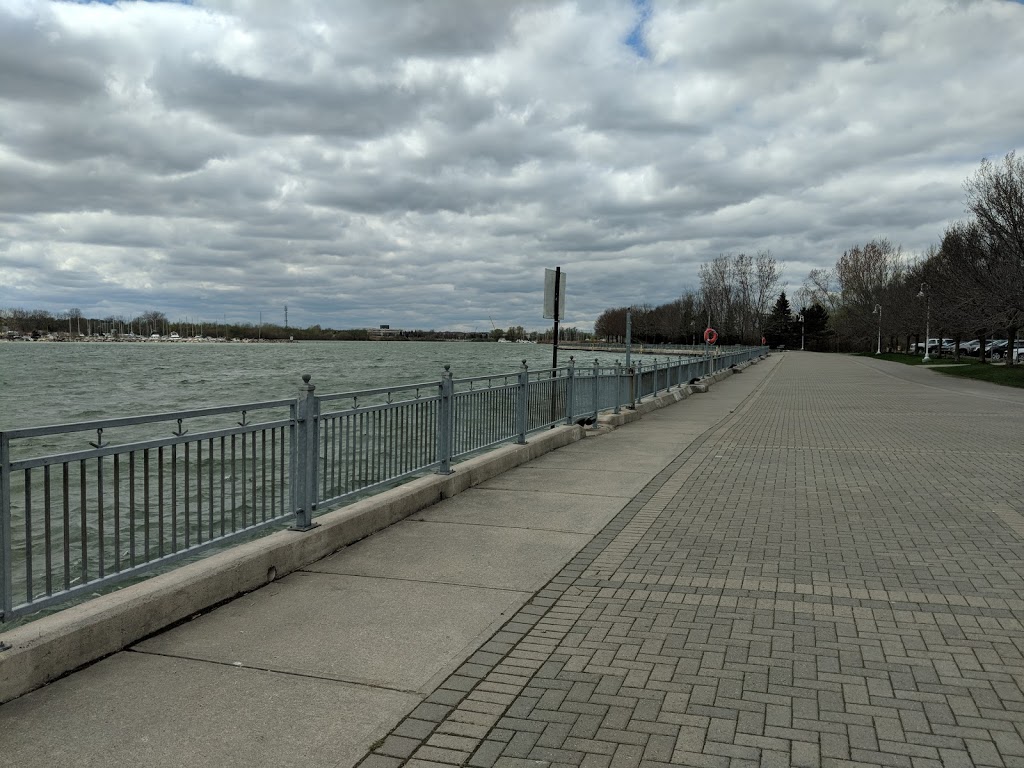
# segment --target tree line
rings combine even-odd
[[[905,351],[917,348],[926,336],[952,339],[957,349],[960,342],[977,338],[983,343],[994,336],[1007,337],[1011,350],[1024,321],[1024,161],[1011,152],[998,163],[983,159],[977,172],[964,183],[968,218],[948,225],[938,246],[930,246],[923,254],[909,255],[884,237],[845,250],[833,267],[811,270],[795,294],[799,307],[791,306],[785,292],[777,293],[782,272],[772,253],[721,255],[699,267],[700,288],[684,290],[679,298],[662,305],[638,304],[604,310],[595,323],[595,336],[618,342],[625,338],[627,312],[631,314],[632,338],[649,343],[700,344],[704,327],[715,327],[721,343],[782,345],[820,351]]]
[[[781,269],[775,257],[767,250],[752,256],[743,253],[736,255],[723,254],[700,267],[700,288],[684,290],[679,298],[656,307],[646,303],[604,310],[595,323],[595,336],[614,341],[622,341],[626,334],[626,314],[630,314],[632,339],[647,343],[702,344],[705,327],[714,327],[718,335],[718,344],[760,344],[766,329],[766,323],[781,277]]]
[[[983,343],[994,336],[1007,338],[1011,350],[1024,318],[1024,160],[1010,152],[998,164],[984,159],[976,172],[964,184],[967,218],[948,225],[938,246],[931,246],[922,255],[908,256],[886,239],[876,239],[842,253],[833,268],[812,270],[801,288],[802,299],[828,309],[831,348],[841,351],[876,351],[880,337],[882,350],[907,351],[926,338],[950,338],[958,348],[960,342],[977,338]]]

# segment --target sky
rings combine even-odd
[[[884,236],[912,256],[939,242],[947,224],[966,215],[963,184],[984,159],[1024,151],[1024,5],[1010,0],[578,0],[574,2],[480,0],[195,0],[189,3],[0,1],[0,308],[81,309],[86,316],[134,316],[153,309],[176,319],[283,324],[286,304],[290,326],[419,328],[489,331],[493,325],[543,329],[543,270],[561,266],[568,284],[564,323],[588,330],[604,308],[670,301],[699,286],[698,267],[721,254],[771,252],[783,267],[783,284],[793,290],[814,267],[830,267],[846,249]]]

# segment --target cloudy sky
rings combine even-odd
[[[490,329],[490,323],[541,328],[543,271],[560,265],[568,275],[567,323],[587,328],[605,307],[669,301],[698,283],[698,266],[719,254],[771,250],[791,285],[854,245],[883,236],[915,253],[938,241],[946,223],[964,215],[963,183],[983,159],[1024,151],[1024,5],[1010,0],[580,0],[573,2],[469,0],[202,0],[180,3],[0,1],[0,308],[82,309],[88,316],[126,315],[157,309],[175,318],[283,323],[284,304],[294,326]]]

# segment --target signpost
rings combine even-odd
[[[564,312],[565,302],[565,277],[559,266],[555,270],[545,269],[545,283],[543,317],[547,319],[553,319],[553,347],[551,376],[552,380],[551,389],[551,413],[550,418],[553,423],[556,418],[556,390],[554,381],[558,364],[559,320]]]
[[[545,269],[544,298],[543,318],[548,319],[553,319],[553,347],[552,368],[557,368],[558,336],[558,329],[560,318],[564,314],[566,285],[566,279],[559,266],[553,270]]]

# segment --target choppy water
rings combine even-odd
[[[115,343],[22,343],[0,343],[0,430],[53,425],[290,399],[298,394],[303,374],[310,374],[319,396],[417,383],[434,389],[448,364],[456,379],[517,373],[524,358],[531,370],[546,371],[551,363],[551,347],[538,345],[428,342],[315,342],[252,344],[165,342]],[[265,432],[237,441],[201,442],[194,436],[234,425],[241,414],[233,410],[218,416],[189,416],[185,427],[193,436],[185,447],[122,450],[115,459],[49,461],[47,468],[21,468],[12,474],[12,587],[16,605],[94,581],[105,566],[108,575],[129,563],[150,561],[183,551],[202,539],[255,525],[258,517],[273,520],[285,507],[285,431],[271,432],[269,452]],[[104,433],[78,430],[14,439],[10,447],[14,461],[85,451],[98,440],[117,447],[170,438],[173,420],[105,428]],[[324,476],[323,498],[358,492],[386,478],[372,474],[394,457],[361,424],[356,431],[335,430],[356,460]],[[574,354],[579,365],[610,364],[623,356],[612,353],[564,351],[558,361],[565,366]],[[279,406],[248,415],[256,422],[287,418],[288,408]]]
[[[319,394],[323,394],[438,380],[447,364],[457,378],[517,371],[524,358],[532,369],[551,367],[551,347],[543,345],[435,342],[310,342],[254,344],[228,343],[58,343],[20,342],[0,344],[0,430],[288,398],[297,395],[302,374],[310,374]],[[605,353],[561,351],[558,360],[563,365],[575,354],[578,361],[610,363],[623,356]]]

